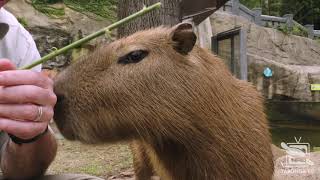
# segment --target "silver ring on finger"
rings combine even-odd
[[[38,106],[38,112],[36,117],[34,121],[36,122],[40,122],[42,118],[43,112],[43,107],[42,106]]]

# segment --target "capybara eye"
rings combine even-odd
[[[137,50],[132,52],[131,52],[128,54],[124,56],[119,58],[118,63],[121,64],[137,63],[139,62],[146,57],[149,53],[148,51],[142,50]]]

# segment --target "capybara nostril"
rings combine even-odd
[[[57,94],[56,93],[57,99],[57,104],[61,104],[65,99],[65,95]]]
[[[62,119],[61,115],[63,112],[63,102],[65,98],[65,96],[63,95],[56,94],[57,98],[57,100],[56,104],[54,108],[54,118],[57,123],[58,124],[63,118]]]
[[[63,113],[64,106],[66,106],[64,102],[65,102],[65,99],[64,88],[61,87],[62,84],[60,83],[55,79],[54,84],[54,93],[56,94],[57,100],[56,104],[54,108],[54,119],[57,123],[57,126],[59,122],[60,123],[63,118],[64,118]]]

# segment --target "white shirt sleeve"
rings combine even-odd
[[[37,48],[32,36],[17,20],[12,14],[5,10],[6,9],[0,8],[0,22],[5,23],[9,25],[9,30],[3,39],[0,40],[0,58],[5,58],[10,60],[19,68],[30,64],[35,61],[40,59],[40,55]],[[32,69],[36,71],[41,71],[41,65],[40,65]]]
[[[23,67],[29,65],[34,62],[40,59],[41,57],[39,53],[35,43],[31,36],[32,35],[28,35],[31,37],[27,40],[29,41],[28,46],[29,47],[24,47],[25,49],[25,53],[21,54],[20,58],[19,56],[20,61],[18,65],[19,67]],[[32,70],[40,72],[41,70],[41,65],[35,66]],[[21,49],[19,50],[24,51],[20,48],[17,49]]]

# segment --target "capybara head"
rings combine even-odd
[[[61,132],[66,138],[91,143],[122,141],[130,141],[138,145],[133,148],[134,155],[138,156],[135,162],[137,178],[146,179],[140,164],[152,164],[156,172],[164,179],[192,179],[196,180],[227,179],[256,179],[267,180],[271,179],[273,171],[273,162],[270,144],[270,137],[266,117],[263,111],[263,101],[260,95],[249,83],[238,80],[230,73],[222,61],[211,53],[195,45],[196,37],[190,24],[183,23],[171,28],[159,27],[154,29],[142,31],[104,46],[87,56],[79,60],[57,76],[54,89],[58,97],[58,101],[55,110],[55,120]]]
[[[55,109],[55,119],[59,128],[64,136],[70,139],[77,139],[88,142],[96,142],[105,141],[107,137],[111,140],[120,138],[129,134],[138,136],[140,132],[136,132],[136,126],[143,126],[147,129],[148,123],[143,124],[143,120],[149,121],[156,116],[162,117],[172,105],[180,106],[179,100],[186,95],[184,91],[188,90],[188,70],[189,66],[194,63],[186,59],[189,53],[193,48],[196,42],[196,35],[193,33],[191,24],[180,24],[172,28],[166,28],[162,27],[137,33],[129,37],[121,39],[105,46],[100,47],[97,51],[81,59],[76,63],[64,71],[56,78],[55,85],[55,91],[58,97],[58,102]],[[129,120],[133,123],[124,130],[118,128],[125,124],[124,119]],[[178,95],[181,97],[175,98],[173,97]],[[139,120],[141,124],[136,123]]]

